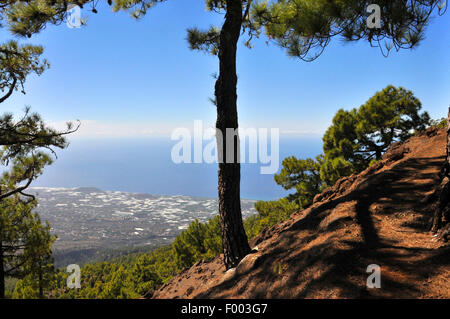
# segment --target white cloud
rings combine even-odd
[[[324,131],[325,130],[309,130],[289,129],[281,129],[280,131],[280,135],[299,136],[308,136],[323,135]]]
[[[161,124],[149,123],[128,123],[106,122],[95,120],[81,120],[81,125],[78,131],[70,135],[70,138],[131,138],[154,137],[170,137],[174,130],[181,127],[185,128],[193,132],[194,122],[183,124],[178,123],[172,124],[165,123]],[[295,127],[279,125],[281,136],[322,136],[326,129],[322,127]],[[66,126],[65,122],[53,122],[48,125],[58,130],[64,130]],[[203,130],[214,126],[212,123],[203,123]],[[245,129],[250,127],[244,124],[240,126]],[[268,125],[267,128],[275,127],[278,125]],[[264,127],[259,124],[259,128]]]
[[[70,135],[71,137],[82,138],[97,138],[142,137],[152,137],[169,136],[175,127],[170,127],[167,125],[160,125],[152,123],[126,123],[102,122],[94,120],[80,120],[81,125],[77,132]],[[59,130],[64,130],[66,126],[65,122],[53,122],[48,125]]]

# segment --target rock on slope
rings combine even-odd
[[[290,219],[267,230],[251,241],[255,251],[246,257],[237,267],[226,272],[220,255],[211,261],[203,261],[182,272],[153,294],[153,298],[375,298],[379,297],[396,298],[450,298],[450,247],[427,230],[433,213],[430,195],[439,181],[438,174],[444,160],[446,139],[444,130],[429,129],[401,144],[393,145],[384,156],[382,161],[357,174],[339,180],[335,186],[316,196],[314,203],[310,208],[292,215]],[[376,264],[381,267],[381,289],[366,288],[367,265]]]

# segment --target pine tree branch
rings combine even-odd
[[[17,82],[17,78],[13,76],[13,83],[9,86],[9,90],[8,91],[4,96],[0,98],[0,103],[2,103],[11,96],[16,86]]]

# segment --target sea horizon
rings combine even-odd
[[[92,187],[107,191],[117,191],[131,193],[141,193],[165,196],[172,196],[176,195],[209,198],[217,198],[217,163],[185,163],[175,164],[171,158],[171,149],[178,142],[172,140],[168,137],[150,137],[148,138],[125,138],[115,139],[107,138],[73,139],[67,149],[59,150],[53,164],[45,168],[42,176],[32,183],[31,187],[68,188]],[[273,178],[274,174],[260,174],[261,163],[241,163],[241,198],[256,200],[272,200],[286,196],[289,192],[276,184]],[[283,159],[289,156],[296,156],[300,158],[314,157],[322,152],[322,139],[318,136],[281,136],[279,144],[279,165],[277,173],[279,173]]]

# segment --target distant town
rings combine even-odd
[[[57,250],[65,250],[94,248],[112,248],[149,245],[156,246],[168,244],[195,219],[205,222],[218,214],[218,204],[217,199],[185,196],[170,196],[108,191],[88,187],[84,188],[63,188],[31,187],[30,192],[36,195],[39,203],[36,210],[40,215],[43,221],[48,221],[51,225],[51,232],[59,237],[53,246]],[[242,204],[242,214],[246,217],[255,213],[254,205],[256,201],[243,199]]]

